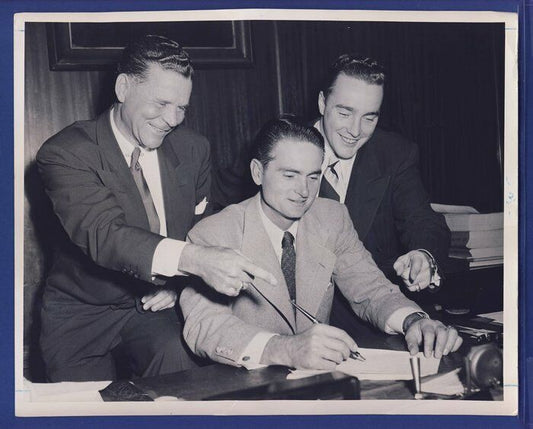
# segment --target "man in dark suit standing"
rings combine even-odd
[[[399,275],[409,291],[416,292],[426,288],[434,289],[440,286],[439,266],[446,257],[449,248],[450,234],[443,217],[432,210],[418,170],[418,149],[416,145],[395,134],[377,128],[384,90],[385,75],[381,66],[374,60],[353,55],[341,55],[331,67],[319,94],[318,105],[322,117],[315,125],[325,137],[326,149],[320,195],[338,200],[346,205],[359,236],[379,267],[389,279],[396,282]],[[332,316],[338,317],[340,310],[332,310]]]
[[[134,375],[147,376],[178,371],[193,365],[181,340],[181,323],[174,308],[179,290],[179,275],[196,274],[220,293],[236,296],[245,283],[256,276],[275,283],[274,277],[234,251],[188,244],[183,241],[192,225],[209,211],[210,183],[209,144],[205,138],[184,127],[178,127],[184,119],[192,88],[193,70],[187,54],[176,42],[157,36],[145,36],[126,48],[119,64],[115,87],[117,102],[95,120],[76,122],[48,140],[37,154],[38,166],[54,210],[68,237],[57,253],[55,262],[48,276],[43,296],[41,346],[49,381],[113,380],[116,376],[114,356],[117,352],[127,357]]]

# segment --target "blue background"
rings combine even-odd
[[[533,340],[527,329],[533,327],[533,314],[525,311],[532,303],[532,293],[527,294],[526,285],[533,276],[533,265],[526,265],[528,252],[532,248],[533,223],[528,224],[530,200],[533,196],[533,181],[525,166],[533,167],[533,150],[525,144],[533,135],[533,121],[525,108],[533,99],[533,86],[530,81],[533,62],[531,23],[533,16],[533,0],[437,1],[392,0],[356,1],[309,0],[247,1],[232,0],[204,1],[131,1],[105,0],[76,1],[0,0],[0,52],[5,53],[0,58],[1,120],[0,135],[0,169],[2,176],[0,183],[0,237],[3,237],[0,247],[0,269],[3,274],[3,306],[0,315],[1,336],[0,385],[0,428],[118,428],[127,427],[132,429],[150,426],[156,428],[247,428],[253,426],[258,429],[275,427],[308,428],[422,428],[509,428],[532,427],[528,423],[533,415],[533,401],[526,395],[533,382]],[[518,12],[520,31],[520,111],[520,285],[520,417],[412,416],[317,416],[205,417],[104,417],[56,418],[15,418],[14,413],[14,300],[13,251],[14,247],[13,168],[13,14],[20,12],[80,12],[144,10],[203,9],[219,9],[224,8],[289,8],[415,10],[488,10]]]

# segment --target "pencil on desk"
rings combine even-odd
[[[305,316],[314,324],[320,324],[320,321],[317,319],[302,307],[295,302],[295,301],[291,299],[290,302],[294,307],[295,309],[299,311]],[[357,351],[350,351],[350,357],[353,359],[357,360],[366,361],[366,359]]]

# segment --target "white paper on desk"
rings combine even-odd
[[[364,361],[349,359],[336,366],[336,370],[355,377],[361,380],[411,380],[413,377],[410,362],[410,354],[406,351],[399,351],[379,349],[371,349],[359,348],[358,351],[367,359]],[[423,353],[419,353],[420,361],[420,369],[422,377],[435,374],[437,373],[440,359],[432,358],[425,358]],[[323,373],[328,371],[295,370],[288,375],[288,379],[302,378]]]
[[[494,323],[495,322],[501,324],[503,324],[503,311],[499,311],[499,312],[488,313],[484,314],[481,314],[478,316],[490,319],[492,319]]]
[[[452,395],[464,393],[464,387],[458,375],[461,369],[458,368],[454,370],[445,374],[435,376],[428,380],[422,380],[421,387],[421,391],[428,393],[435,393],[439,394]]]

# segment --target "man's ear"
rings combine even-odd
[[[320,91],[318,98],[318,106],[320,114],[323,116],[325,111],[325,106],[326,102],[325,97],[323,91]]]
[[[250,167],[252,178],[255,184],[259,186],[262,184],[263,170],[264,169],[263,165],[259,160],[255,158],[251,160]]]
[[[128,76],[124,73],[122,73],[117,76],[115,83],[115,90],[116,96],[118,101],[122,103],[124,100],[128,91],[130,84],[130,80]]]

